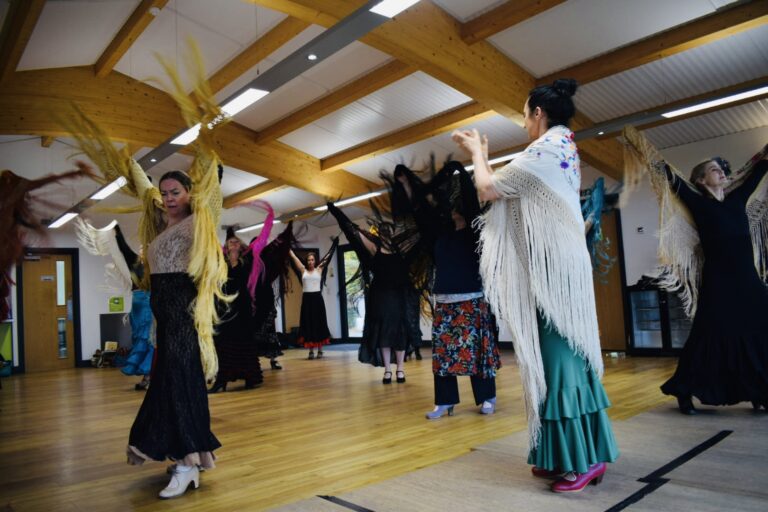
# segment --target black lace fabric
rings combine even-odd
[[[151,383],[130,432],[128,452],[129,463],[140,464],[146,460],[161,461],[171,459],[185,465],[196,464],[206,468],[214,467],[214,458],[212,451],[222,446],[210,430],[210,418],[206,385],[201,362],[198,341],[190,306],[197,294],[196,287],[188,274],[184,273],[151,274],[151,307],[157,322],[157,358],[151,377]]]

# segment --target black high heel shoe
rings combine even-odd
[[[396,382],[399,383],[405,383],[406,381],[405,375],[404,371],[399,370],[397,371],[396,372]]]
[[[685,415],[696,415],[697,412],[693,405],[691,395],[686,397],[678,397],[677,399],[680,412]]]
[[[282,368],[282,367],[278,362],[274,360],[270,360],[270,363],[271,369],[276,370],[281,370]]]
[[[216,392],[222,391],[226,392],[227,382],[220,382],[218,381],[214,383],[213,387],[208,390],[208,394],[218,393]]]
[[[391,384],[392,382],[392,372],[390,371],[386,371],[384,372],[384,376],[382,379],[382,383],[385,384]]]

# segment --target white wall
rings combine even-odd
[[[647,180],[632,196],[627,206],[621,210],[626,284],[633,285],[646,273],[655,268],[657,262],[656,253],[658,245],[658,205]],[[691,168],[703,160],[715,156],[721,156],[730,162],[733,169],[737,169],[757,152],[768,142],[768,126],[743,132],[666,149],[660,152],[676,168],[687,175]],[[642,227],[643,233],[637,231]]]

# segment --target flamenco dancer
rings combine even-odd
[[[497,328],[489,305],[484,298],[477,249],[479,230],[474,222],[479,217],[481,209],[472,179],[459,162],[449,162],[426,185],[405,166],[399,165],[395,170],[394,191],[402,186],[404,194],[411,202],[409,207],[419,228],[420,239],[431,252],[432,267],[427,273],[435,276],[429,287],[434,301],[432,332],[432,367],[434,375],[435,409],[425,414],[427,419],[437,419],[445,415],[453,415],[455,405],[459,403],[457,376],[466,375],[470,377],[475,402],[481,414],[494,414],[496,405],[495,373],[501,366],[497,341]],[[399,207],[398,194],[393,194],[393,210]]]
[[[574,80],[557,80],[551,85],[538,86],[531,91],[524,106],[524,124],[532,143],[501,170],[493,172],[488,162],[487,139],[474,130],[453,132],[453,139],[472,156],[479,199],[492,202],[490,208],[482,217],[480,270],[487,299],[512,334],[521,375],[529,427],[529,461],[534,476],[555,479],[550,488],[555,492],[579,492],[590,483],[599,483],[606,471],[606,463],[616,460],[618,452],[606,410],[611,405],[600,381],[603,370],[596,314],[591,261],[585,242],[585,227],[579,203],[580,175],[579,159],[572,132],[567,127],[575,112],[572,98],[577,86]]]
[[[693,168],[688,181],[667,164],[639,133],[625,128],[629,164],[642,171],[648,170],[662,210],[662,221],[659,254],[663,268],[659,283],[666,289],[681,293],[687,312],[693,319],[692,327],[673,376],[661,386],[662,393],[676,397],[680,412],[687,415],[697,414],[691,397],[706,405],[731,405],[748,400],[756,411],[768,407],[768,290],[766,283],[768,273],[768,144],[728,180],[718,158],[705,160]]]
[[[394,350],[396,365],[396,383],[405,383],[404,358],[409,348],[418,345],[422,339],[419,321],[419,295],[411,270],[419,254],[418,231],[414,226],[388,222],[379,219],[371,221],[378,235],[363,231],[332,203],[328,203],[328,210],[334,216],[360,261],[360,275],[363,280],[366,307],[362,342],[358,354],[358,361],[376,366],[384,366],[383,384],[392,384],[391,361]]]
[[[306,267],[291,249],[289,252],[294,268],[300,276],[302,283],[302,297],[298,343],[309,349],[308,360],[315,359],[314,349],[317,348],[317,359],[323,358],[322,346],[330,344],[330,332],[328,327],[326,310],[322,292],[327,274],[328,264],[338,244],[338,238],[336,238],[327,254],[318,262],[315,253],[309,253],[306,260]]]
[[[260,364],[257,346],[254,339],[253,300],[252,292],[256,289],[256,281],[262,277],[264,266],[260,258],[260,254],[270,234],[274,217],[274,213],[270,205],[262,200],[253,205],[268,211],[261,234],[249,245],[236,236],[233,227],[227,230],[224,251],[228,272],[228,278],[224,288],[224,294],[236,297],[230,304],[220,304],[220,313],[221,319],[215,341],[219,367],[216,379],[209,393],[226,391],[227,383],[241,379],[245,379],[245,389],[252,389],[263,382],[263,376]]]
[[[127,450],[128,464],[141,464],[149,460],[173,460],[170,482],[159,494],[159,498],[171,498],[183,495],[190,485],[197,489],[200,482],[200,468],[214,468],[214,450],[222,446],[211,431],[206,384],[206,379],[213,379],[217,371],[217,361],[213,341],[213,327],[218,318],[214,302],[229,300],[221,291],[227,277],[227,269],[216,232],[222,206],[222,199],[217,170],[218,158],[215,152],[214,132],[222,125],[219,107],[213,102],[198,51],[193,62],[198,66],[190,74],[198,81],[191,98],[171,65],[161,61],[176,87],[170,90],[188,126],[200,123],[202,127],[194,146],[194,159],[188,174],[180,171],[170,171],[161,177],[158,188],[154,187],[138,164],[125,152],[118,152],[101,129],[77,110],[69,120],[69,130],[77,140],[81,150],[97,164],[109,182],[123,175],[129,182],[122,190],[138,198],[143,208],[139,226],[141,245],[147,248],[143,286],[151,288],[151,307],[157,323],[157,358],[152,380],[130,432]]]

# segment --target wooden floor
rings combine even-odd
[[[4,380],[0,396],[0,511],[67,511],[156,510],[219,511],[264,510],[317,495],[335,495],[457,457],[479,445],[526,428],[519,376],[512,353],[505,353],[497,382],[499,408],[494,416],[478,415],[467,379],[459,379],[462,400],[453,417],[428,422],[423,415],[432,408],[433,395],[430,359],[406,362],[407,384],[381,385],[382,370],[357,363],[355,351],[327,350],[325,359],[308,361],[304,351],[290,350],[282,359],[284,371],[265,370],[265,382],[259,389],[244,391],[239,381],[227,392],[210,396],[212,429],[224,446],[217,453],[217,468],[201,475],[201,488],[177,500],[161,501],[155,495],[168,483],[164,465],[157,463],[136,467],[126,465],[124,451],[130,426],[144,394],[132,389],[138,379],[126,377],[114,369],[78,369],[14,376]],[[657,388],[674,371],[675,358],[606,358],[605,387],[615,406],[609,410],[612,419],[626,419],[669,400]]]

